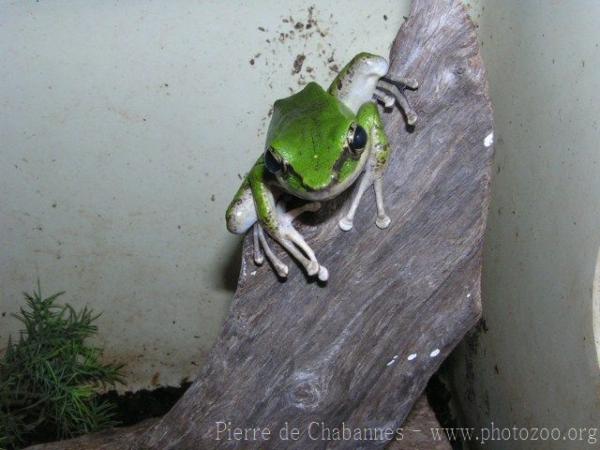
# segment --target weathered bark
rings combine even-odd
[[[480,289],[481,249],[489,198],[492,118],[483,65],[477,45],[474,28],[459,0],[414,0],[409,18],[401,29],[392,47],[390,76],[411,76],[420,81],[420,89],[406,92],[420,119],[414,130],[408,130],[398,110],[382,114],[394,153],[385,181],[385,192],[392,224],[385,232],[375,228],[374,195],[364,197],[352,232],[344,233],[337,228],[341,200],[333,203],[310,225],[298,225],[332,275],[326,286],[307,280],[298,268],[292,267],[287,282],[279,282],[269,267],[253,267],[250,240],[245,241],[242,271],[229,318],[199,377],[171,411],[151,427],[112,436],[109,444],[96,439],[82,447],[75,441],[60,443],[60,449],[254,449],[378,449],[386,447],[388,439],[353,441],[315,441],[308,432],[313,421],[330,428],[394,429],[401,426],[431,375],[480,316]],[[258,427],[272,431],[270,440],[218,440],[217,421],[231,422],[231,427]],[[287,426],[300,429],[299,439],[280,442],[278,432]]]

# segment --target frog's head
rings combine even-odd
[[[274,105],[273,114],[268,133],[264,157],[265,167],[275,177],[282,188],[296,196],[308,199],[322,199],[334,196],[353,182],[366,160],[367,132],[357,123],[355,115],[342,103],[315,83],[309,83],[302,91],[287,98],[276,101]]]

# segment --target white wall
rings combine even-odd
[[[9,316],[21,305],[21,291],[32,289],[38,276],[47,294],[66,289],[63,299],[77,306],[87,304],[104,313],[99,322],[101,343],[107,348],[106,358],[127,363],[128,388],[146,387],[155,384],[174,384],[196,372],[220,328],[235,284],[240,238],[226,234],[223,213],[244,174],[262,150],[271,102],[300,88],[301,77],[310,80],[309,66],[317,82],[328,83],[338,68],[361,50],[386,54],[407,9],[408,1],[382,0],[320,1],[314,8],[312,29],[301,33],[293,27],[297,21],[306,25],[312,1],[125,1],[121,2],[53,1],[30,2],[0,0],[0,335],[0,347],[19,324]],[[293,64],[298,55],[307,55],[301,73],[292,75]]]
[[[598,67],[600,63],[600,3],[596,1],[481,0],[474,2],[495,111],[496,131],[496,160],[484,262],[483,294],[485,325],[464,344],[457,358],[454,376],[468,425],[489,427],[492,421],[496,427],[559,427],[564,433],[571,427],[600,427],[600,384],[597,352],[598,336],[594,337],[594,320],[598,321],[598,304],[593,304],[594,275],[600,243],[600,112]],[[600,443],[590,445],[585,431],[582,440],[487,442],[485,449],[558,450],[597,448]]]

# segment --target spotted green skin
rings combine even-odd
[[[300,92],[275,102],[266,140],[266,147],[271,147],[274,152],[287,162],[289,170],[276,177],[265,169],[264,156],[260,156],[248,174],[232,201],[226,213],[228,229],[232,232],[242,234],[249,228],[251,220],[241,222],[236,216],[248,200],[250,192],[253,200],[257,220],[274,238],[281,234],[281,229],[275,208],[275,193],[280,190],[305,200],[327,200],[335,197],[349,188],[364,169],[369,155],[366,151],[360,159],[351,157],[347,147],[348,132],[352,124],[360,124],[368,134],[369,145],[379,148],[375,156],[375,171],[383,173],[389,157],[389,145],[377,107],[374,102],[368,101],[361,105],[356,115],[334,95],[341,83],[336,78],[327,91],[314,82],[309,83]],[[361,53],[352,61],[356,61],[371,55]],[[340,75],[344,75],[353,68],[351,62]]]

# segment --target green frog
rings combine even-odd
[[[243,181],[226,212],[227,229],[232,233],[243,234],[253,227],[254,260],[257,265],[263,264],[266,256],[277,274],[284,279],[288,274],[288,266],[274,254],[265,236],[265,231],[302,265],[308,275],[325,282],[329,276],[328,269],[318,262],[315,253],[292,223],[301,213],[318,211],[322,201],[333,199],[354,185],[360,177],[347,210],[339,222],[339,227],[346,232],[352,229],[354,217],[364,192],[372,185],[374,189],[377,211],[376,226],[383,230],[391,224],[384,205],[382,182],[390,156],[390,147],[378,109],[377,101],[388,108],[398,105],[403,111],[408,124],[413,125],[418,118],[404,94],[404,89],[417,89],[417,81],[411,78],[393,79],[386,77],[389,67],[386,58],[368,53],[359,53],[345,66],[326,90],[314,82],[308,83],[300,92],[275,102],[266,140],[265,149]],[[305,200],[301,206],[286,210],[282,197],[286,194]]]

